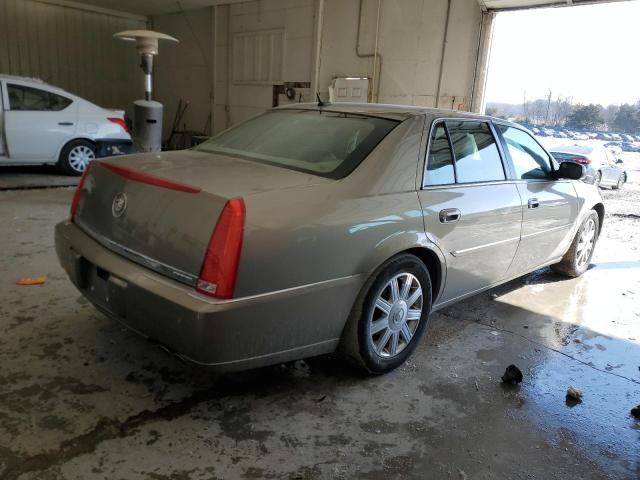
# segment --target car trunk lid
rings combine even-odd
[[[181,282],[196,285],[208,243],[219,216],[227,201],[235,197],[245,197],[268,190],[294,188],[328,180],[310,175],[239,159],[199,152],[185,151],[169,153],[136,155],[94,162],[82,185],[74,221],[83,230],[104,246],[136,262]]]

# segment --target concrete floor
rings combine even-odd
[[[0,469],[1,479],[132,479],[179,480],[255,478],[472,479],[636,479],[640,477],[640,423],[628,413],[640,400],[640,187],[637,183],[620,192],[604,192],[610,213],[595,255],[595,266],[580,279],[566,280],[544,269],[433,315],[427,336],[409,363],[389,375],[375,378],[362,377],[337,357],[326,357],[231,375],[216,376],[186,367],[97,312],[80,297],[56,262],[53,246],[53,225],[67,215],[72,189],[0,191],[1,246],[0,259]],[[518,387],[504,387],[498,379],[511,362],[521,367],[526,380]],[[43,287],[14,286],[16,277],[44,275],[50,279]],[[564,395],[569,384],[584,390],[584,402],[568,405]]]

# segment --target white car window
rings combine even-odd
[[[11,110],[24,111],[61,111],[71,104],[72,100],[57,94],[43,90],[20,85],[8,84],[7,87],[9,98],[9,105]]]

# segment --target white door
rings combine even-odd
[[[72,138],[76,132],[77,114],[77,105],[70,99],[58,94],[42,89],[19,84],[6,83],[8,106],[4,113],[5,132],[8,155],[11,160],[27,162],[57,161],[57,154],[62,145]]]

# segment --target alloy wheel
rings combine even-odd
[[[593,218],[589,218],[583,227],[580,234],[576,251],[576,261],[578,268],[583,267],[589,260],[595,244],[596,236],[596,226]]]
[[[95,154],[92,149],[85,145],[77,145],[70,150],[68,157],[68,162],[71,167],[74,170],[78,172],[84,172],[90,162],[95,159]]]
[[[415,276],[409,273],[401,273],[394,276],[379,293],[369,320],[369,337],[375,352],[380,356],[386,358],[394,357],[404,350],[409,344],[415,333],[421,320],[423,308],[423,294],[421,284]]]

